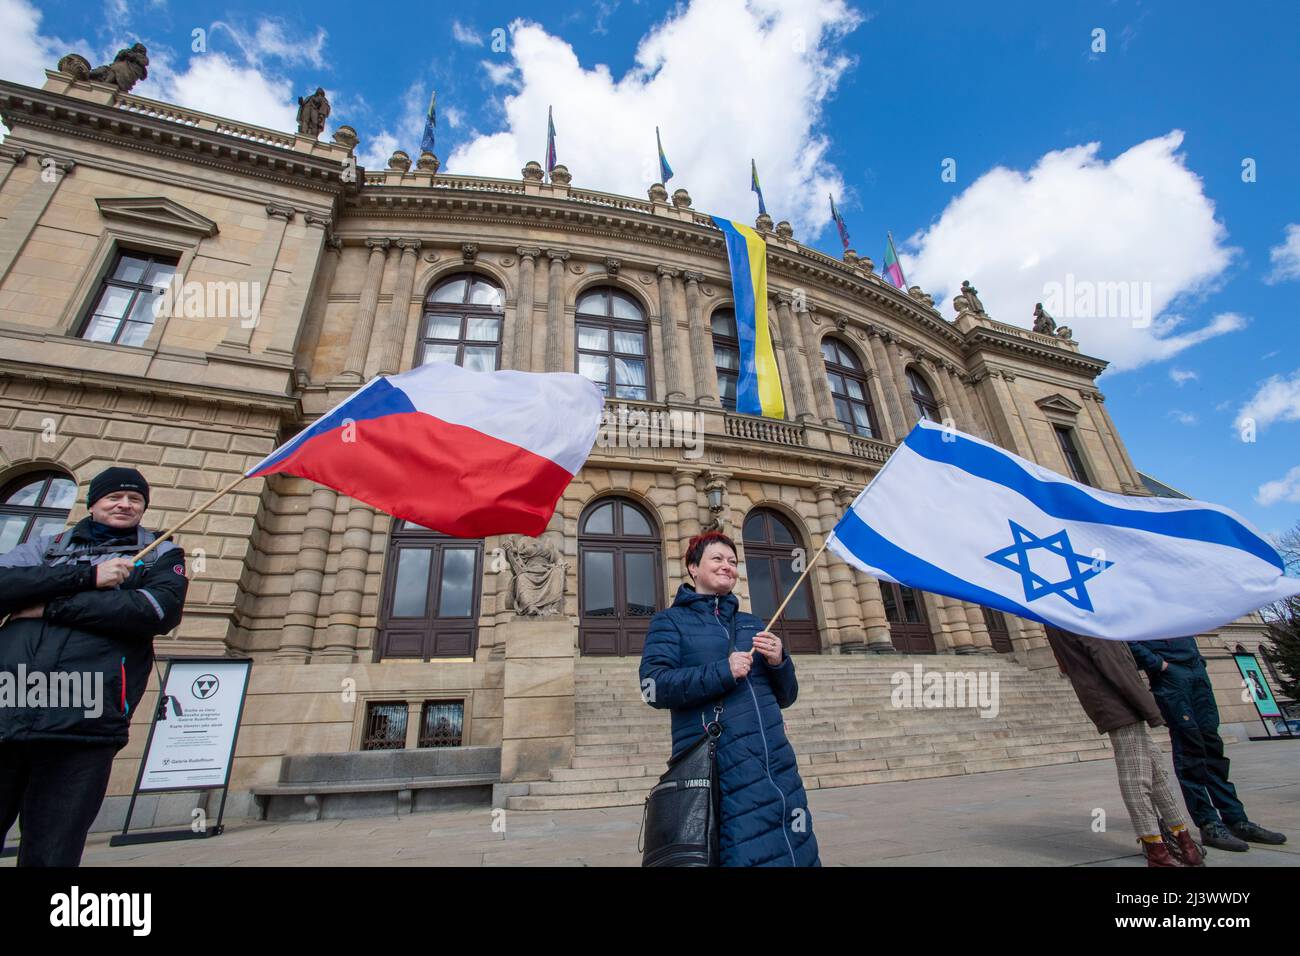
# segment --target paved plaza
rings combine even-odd
[[[809,797],[824,866],[1143,866],[1118,790],[1112,761],[1101,760],[1021,770],[813,791]],[[91,836],[83,866],[350,866],[354,865],[473,866],[637,866],[640,807],[544,812],[498,811],[486,808],[388,817],[286,824],[231,820],[224,835],[211,839],[113,848],[106,833]],[[1300,743],[1241,743],[1228,748],[1234,782],[1253,820],[1288,834],[1291,842],[1279,849],[1255,847],[1243,854],[1209,851],[1208,866],[1300,866]],[[1098,809],[1105,812],[1105,831],[1093,831]],[[0,865],[14,866],[11,856]]]

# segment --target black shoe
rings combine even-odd
[[[1248,851],[1249,847],[1248,843],[1236,836],[1221,822],[1214,822],[1200,828],[1201,842],[1208,846],[1227,851],[1236,852],[1243,852]]]
[[[1287,838],[1284,834],[1268,830],[1251,821],[1243,821],[1238,823],[1227,824],[1227,828],[1234,835],[1242,840],[1257,843],[1272,845],[1280,845],[1286,842]]]

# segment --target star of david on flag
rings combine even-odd
[[[1205,633],[1276,600],[1300,594],[1300,578],[1288,577],[1279,553],[1246,521],[1227,508],[1201,501],[1120,495],[1084,485],[970,435],[922,419],[837,524],[826,546],[853,566],[880,579],[982,605],[1079,634],[1114,640],[1152,640]]]
[[[1063,529],[1052,535],[1040,538],[1013,521],[1008,521],[1015,543],[985,557],[1015,571],[1021,575],[1026,603],[1051,594],[1059,594],[1076,607],[1092,612],[1093,608],[1085,586],[1087,581],[1114,564],[1099,557],[1080,555],[1072,550],[1067,532]],[[1064,559],[1069,570],[1066,580],[1053,583],[1034,571],[1029,552],[1041,548]]]

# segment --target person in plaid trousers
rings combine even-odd
[[[1063,672],[1067,675],[1083,708],[1100,732],[1110,735],[1121,794],[1149,867],[1202,866],[1203,853],[1190,834],[1181,803],[1171,787],[1164,756],[1147,733],[1147,726],[1161,726],[1165,723],[1154,698],[1137,674],[1134,660],[1127,643],[1079,636],[1048,627],[1047,636]],[[1161,834],[1161,823],[1171,832],[1171,841],[1166,843]]]

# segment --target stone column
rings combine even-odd
[[[343,537],[343,545],[335,580],[324,646],[315,659],[350,662],[355,660],[362,603],[365,590],[371,543],[376,512],[369,506],[350,498],[344,498],[348,504],[347,521]]]
[[[948,627],[954,653],[962,655],[976,653],[969,623],[962,603],[956,599],[936,594],[936,600],[942,608]]]
[[[290,222],[295,218],[296,210],[290,206],[269,203],[264,207],[269,221],[255,249],[250,253],[251,264],[245,271],[242,281],[248,283],[251,290],[250,299],[257,302],[258,316],[251,318],[238,316],[233,317],[221,344],[222,348],[247,352],[255,329],[261,321],[261,314],[274,274],[275,264],[283,244],[285,233]]]
[[[911,397],[911,388],[906,375],[905,360],[902,353],[903,341],[887,331],[882,333],[885,354],[899,391],[899,400],[905,426],[899,435],[906,435],[915,424],[919,417]]]
[[[574,751],[576,731],[575,674],[576,662],[574,625],[562,615],[539,618],[515,618],[498,628],[505,651],[501,756],[501,780],[503,784],[546,780],[552,767],[569,767]]]
[[[999,416],[1008,450],[1035,461],[1033,450],[1013,398],[1003,377],[1003,372],[998,369],[987,369],[987,375],[994,397],[993,407],[995,416]]]
[[[550,262],[548,284],[547,313],[546,368],[549,372],[567,371],[564,366],[565,344],[563,335],[564,331],[564,264],[571,254],[566,251],[548,249],[546,253]]]
[[[334,516],[338,495],[334,490],[317,484],[312,492],[303,530],[278,652],[272,660],[281,663],[307,663],[311,652]]]
[[[690,539],[700,532],[701,526],[699,515],[699,493],[697,489],[697,481],[700,474],[699,469],[677,468],[674,472],[676,505],[678,517],[678,553],[685,555],[686,546]]]
[[[386,238],[370,238],[365,243],[370,252],[366,274],[360,294],[356,314],[353,322],[343,370],[339,378],[360,382],[364,371],[385,265],[385,257],[390,244]]]
[[[881,389],[884,394],[885,408],[892,423],[895,440],[901,440],[908,432],[911,427],[903,410],[903,401],[910,408],[910,389],[901,393],[888,352],[888,332],[874,325],[867,328],[870,349],[880,379]]]
[[[802,305],[798,312],[798,319],[806,349],[805,355],[809,379],[818,416],[825,426],[835,428],[843,428],[836,415],[817,334],[811,317],[816,308],[802,299],[795,306]]]
[[[699,283],[704,280],[702,273],[685,271],[687,312],[690,336],[692,367],[697,405],[718,408],[720,403],[712,341],[711,328],[706,324],[700,299]]]
[[[946,383],[927,353],[920,349],[910,350],[911,364],[920,368],[926,373],[933,384],[933,389],[936,401],[939,406],[940,423],[951,423],[952,427],[959,428],[958,415],[953,399],[949,394]]]
[[[266,347],[267,351],[289,357],[293,356],[300,338],[307,333],[304,326],[311,320],[307,313],[308,305],[323,269],[322,260],[332,224],[331,218],[305,212],[306,235],[299,243],[294,274],[283,294],[279,309],[275,311],[270,343]]]
[[[786,360],[785,364],[788,370],[792,386],[794,418],[801,422],[813,421],[816,417],[809,382],[808,364],[800,327],[792,312],[792,296],[779,292],[776,296],[778,317]]]
[[[0,143],[0,190],[2,190],[9,177],[12,170],[23,163],[28,154],[25,149],[10,147]]]
[[[1101,429],[1102,433],[1110,438],[1129,476],[1130,490],[1144,489],[1144,486],[1123,442],[1120,438],[1113,422],[1104,404],[1106,397],[1098,390],[1093,396],[1096,409],[1100,414],[1105,427]]]
[[[866,639],[856,589],[852,580],[849,566],[841,560],[832,559],[828,564],[822,564],[822,570],[830,579],[833,598],[834,626],[830,629],[834,637],[831,643],[836,648],[846,645],[865,645]],[[830,485],[818,484],[815,489],[818,501],[818,510],[823,538],[830,533],[840,516],[851,502],[853,496]]]
[[[981,606],[970,602],[961,602],[965,611],[970,630],[975,651],[979,653],[995,653]]]
[[[945,384],[949,393],[955,400],[955,407],[959,423],[958,427],[970,433],[976,433],[979,429],[971,412],[964,387],[961,383],[954,367],[949,363],[941,362],[939,366],[945,379]]]
[[[379,375],[395,375],[400,368],[416,268],[421,242],[417,239],[398,239],[396,245],[401,251],[400,263],[390,305],[388,320],[378,343],[375,372]]]
[[[850,572],[856,583],[859,601],[862,609],[868,651],[875,653],[893,653],[895,649],[892,644],[890,627],[885,613],[879,580],[872,576],[853,568]]]
[[[516,249],[519,259],[519,287],[516,301],[514,334],[511,356],[504,367],[529,372],[532,366],[533,316],[535,285],[535,262],[541,252],[539,248],[521,246]]]
[[[327,311],[329,294],[333,286],[338,264],[342,254],[342,242],[336,236],[325,240],[325,251],[309,304],[306,309],[303,330],[296,347],[294,361],[297,384],[305,385],[310,383],[314,362],[314,357]]]
[[[678,271],[660,265],[657,270],[659,279],[660,317],[666,392],[663,399],[668,402],[685,402],[686,394],[682,384],[682,370],[680,366],[677,311],[676,307],[674,281]]]
[[[8,217],[0,223],[0,282],[6,277],[63,180],[76,166],[75,161],[46,154],[39,157],[38,162],[40,173],[11,208]],[[22,158],[15,158],[15,163],[20,162]]]

